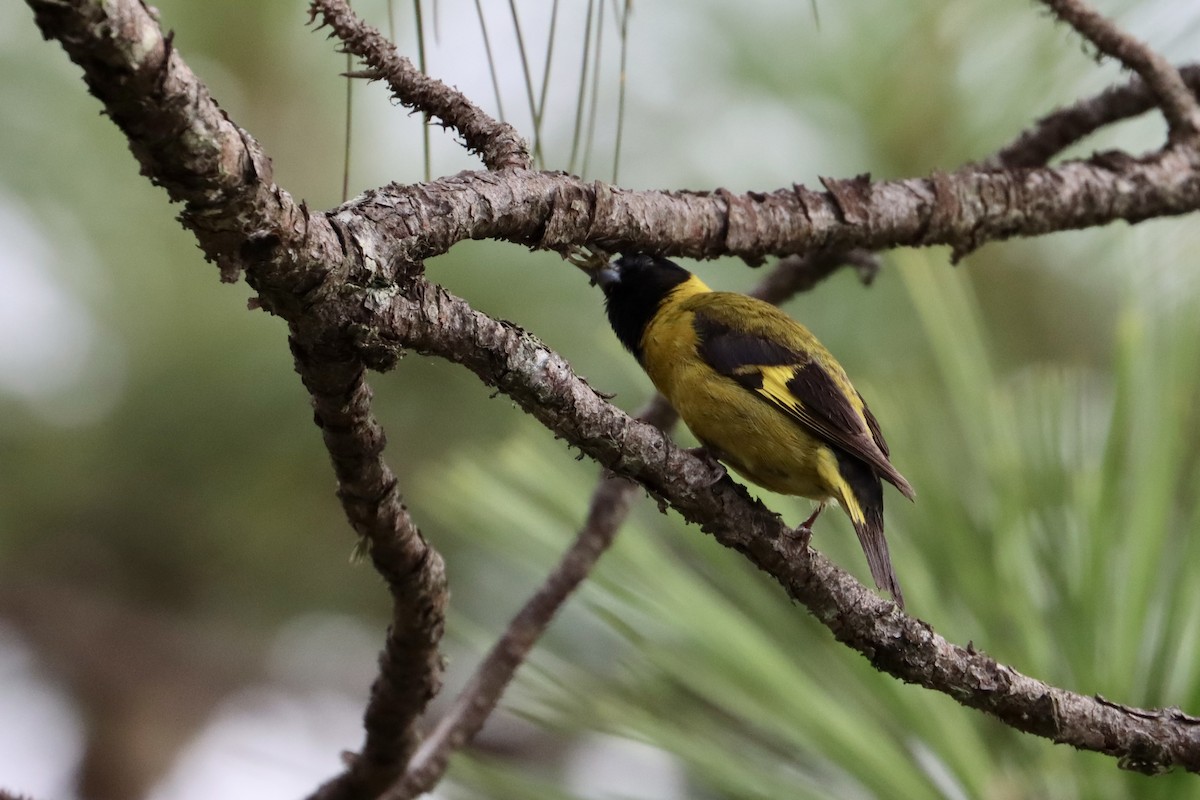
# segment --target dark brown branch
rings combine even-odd
[[[369,393],[358,357],[348,349],[316,354],[311,343],[328,338],[319,313],[308,314],[306,304],[318,302],[329,265],[342,261],[342,244],[324,216],[313,217],[271,181],[270,163],[254,139],[231,123],[172,47],[145,6],[135,0],[101,4],[30,2],[45,35],[57,38],[82,68],[90,89],[126,134],[145,174],[166,188],[172,199],[186,204],[181,218],[228,281],[244,268],[263,305],[297,324],[294,345],[298,368],[310,393],[339,481],[339,494],[353,527],[370,542],[373,561],[388,582],[394,605],[393,623],[368,711],[370,737],[341,782],[328,785],[326,797],[356,796],[360,789],[382,790],[402,768],[418,742],[415,725],[427,701],[439,688],[443,669],[435,647],[441,634],[445,595],[441,558],[428,546],[405,511],[391,472],[382,461],[383,434],[369,412]],[[303,264],[289,258],[291,247],[304,254]]]
[[[752,258],[815,248],[947,243],[961,250],[991,239],[1191,211],[1200,195],[1196,156],[1180,148],[1139,160],[1117,154],[1047,169],[994,173],[969,170],[912,181],[828,180],[824,194],[797,187],[767,195],[636,193],[541,173],[474,173],[420,187],[391,187],[329,216],[310,214],[270,181],[268,163],[255,142],[225,118],[137,1],[29,0],[46,35],[56,37],[82,67],[91,88],[126,134],[145,173],[186,204],[183,219],[228,278],[244,268],[263,305],[291,321],[299,341],[325,343],[317,356],[323,363],[389,366],[405,345],[465,364],[556,432],[614,471],[635,479],[774,577],[844,641],[889,673],[943,692],[1029,732],[1115,756],[1145,772],[1175,764],[1197,771],[1200,752],[1196,721],[1177,712],[1135,711],[1049,687],[971,651],[955,647],[874,595],[815,552],[798,548],[778,518],[730,480],[711,486],[709,465],[675,447],[660,431],[635,423],[595,394],[559,357],[521,329],[488,318],[421,277],[419,259],[467,238],[492,236],[557,249],[590,242],[704,256],[730,253]],[[343,379],[318,390],[334,413],[354,395],[349,366]]]
[[[602,555],[608,550],[628,512],[636,484],[616,477],[604,477],[592,496],[586,521],[576,538],[547,578],[511,621],[504,633],[491,648],[451,707],[415,753],[400,781],[381,794],[381,800],[395,800],[412,798],[434,789],[444,773],[450,756],[473,739],[493,712],[508,684],[561,606],[589,574]]]
[[[369,244],[379,261],[413,261],[431,256],[466,238],[495,238],[562,252],[577,244],[593,243],[609,251],[638,250],[703,259],[732,254],[752,261],[770,255],[802,254],[816,250],[886,249],[898,246],[950,245],[959,257],[990,241],[1192,212],[1200,208],[1200,153],[1175,147],[1140,159],[1114,152],[1044,168],[1001,171],[966,169],[925,178],[872,182],[864,178],[825,181],[828,192],[817,192],[798,186],[767,193],[726,193],[627,191],[557,173],[463,173],[419,186],[391,186],[369,193],[340,208],[336,218],[354,238]]]
[[[854,266],[863,284],[868,285],[872,282],[880,267],[877,257],[869,251],[856,249],[846,252],[820,250],[805,256],[791,256],[780,260],[777,265],[749,294],[772,304],[780,305],[798,293],[808,292],[843,266]]]
[[[1111,21],[1095,10],[1083,0],[1043,0],[1058,18],[1070,25],[1102,52],[1116,59],[1140,76],[1157,97],[1169,128],[1171,140],[1176,143],[1187,143],[1193,147],[1200,139],[1200,106],[1175,67],[1144,43],[1122,31]]]
[[[591,242],[611,250],[636,249],[702,258],[731,254],[751,259],[819,250],[882,249],[898,246],[949,244],[961,255],[988,241],[1189,212],[1200,207],[1200,158],[1192,151],[1171,151],[1140,159],[1110,155],[1049,168],[1000,172],[968,169],[927,178],[873,183],[858,179],[825,181],[831,191],[815,192],[799,186],[768,193],[631,192],[554,173],[466,173],[419,186],[389,186],[344,207],[331,219],[311,214],[271,181],[270,163],[255,140],[231,123],[161,34],[156,22],[136,0],[97,4],[29,0],[46,35],[58,38],[83,69],[90,87],[128,137],[144,172],[185,205],[182,219],[229,280],[248,264],[255,265],[248,278],[269,310],[292,319],[302,307],[284,307],[330,278],[363,286],[394,278],[394,264],[412,265],[469,238],[497,238],[560,251]],[[341,241],[325,228],[344,226],[364,256],[353,261],[365,274],[329,276],[324,271],[342,258]]]
[[[662,431],[637,422],[616,411],[551,350],[520,328],[486,317],[440,287],[418,280],[411,297],[398,295],[387,310],[388,326],[407,345],[467,366],[488,385],[499,388],[550,429],[615,472],[638,481],[724,545],[738,551],[775,579],[843,642],[863,654],[878,670],[948,695],[964,705],[989,713],[1012,727],[1065,744],[1118,757],[1124,767],[1152,774],[1173,767],[1200,772],[1200,720],[1174,709],[1148,710],[1132,709],[1054,687],[1020,673],[972,649],[959,647],[938,636],[927,623],[905,615],[892,603],[877,596],[815,550],[801,549],[784,522],[729,478],[712,485],[709,465],[673,444]]]
[[[460,92],[422,73],[406,58],[398,54],[394,45],[377,30],[361,20],[344,0],[313,0],[310,9],[310,20],[320,16],[324,25],[329,26],[348,52],[361,59],[370,69],[354,76],[386,81],[396,99],[404,105],[437,118],[461,135],[469,150],[479,155],[489,170],[528,169],[532,162],[525,142],[511,125],[493,119]]]
[[[387,439],[370,411],[371,394],[362,367],[354,361],[325,361],[314,346],[294,337],[291,342],[297,369],[313,399],[316,422],[329,452],[339,484],[338,494],[348,519],[365,544],[376,569],[386,580],[393,602],[392,621],[365,716],[366,741],[360,753],[350,756],[346,771],[317,790],[313,800],[351,800],[378,795],[402,770],[421,740],[417,725],[429,700],[440,691],[444,667],[438,648],[443,631],[447,592],[442,557],[427,543],[404,506],[395,477],[382,456]]]
[[[1068,147],[1107,125],[1138,116],[1156,107],[1157,97],[1139,77],[1124,85],[1111,87],[1096,95],[1046,115],[1010,143],[982,163],[983,167],[995,169],[1044,166],[1053,157]],[[1192,64],[1179,68],[1181,76],[1193,94],[1200,93],[1200,65]]]

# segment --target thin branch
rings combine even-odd
[[[505,119],[497,68],[490,42],[486,21],[481,4],[482,0],[474,0],[474,5],[479,23],[490,76],[497,107],[497,112],[502,123]]]
[[[1070,25],[1102,52],[1116,59],[1140,76],[1156,95],[1169,128],[1171,140],[1176,143],[1187,143],[1193,146],[1200,140],[1200,106],[1175,67],[1144,43],[1119,29],[1113,22],[1095,10],[1083,0],[1042,0],[1058,18]]]
[[[603,475],[593,493],[585,525],[536,593],[527,601],[479,665],[449,711],[441,719],[409,763],[402,778],[382,796],[391,800],[408,800],[432,789],[444,774],[451,755],[471,742],[491,715],[516,672],[560,608],[583,581],[610,546],[626,517],[638,483]],[[797,292],[808,291],[841,266],[849,264],[878,266],[871,254],[858,252],[849,254],[820,253],[808,258],[795,257],[782,260],[751,294],[779,305]],[[663,397],[656,394],[635,419],[668,433],[679,417]]]
[[[843,266],[853,266],[864,284],[869,286],[880,269],[879,261],[875,254],[864,250],[853,250],[846,252],[820,250],[805,256],[790,256],[782,260],[749,295],[779,306],[795,295],[810,291]]]
[[[480,155],[488,169],[497,170],[509,168],[528,169],[531,164],[529,153],[523,140],[511,125],[494,120],[459,91],[423,74],[406,58],[398,54],[393,44],[377,30],[360,19],[343,0],[313,0],[310,9],[310,19],[321,17],[323,26],[328,26],[348,51],[364,62],[369,68],[354,76],[386,81],[398,101],[411,108],[437,118],[461,135],[469,150]]]
[[[343,360],[330,361],[317,354],[321,348],[294,335],[291,341],[297,369],[312,396],[315,421],[320,428],[338,480],[338,495],[351,525],[366,544],[374,566],[386,582],[393,601],[392,620],[365,715],[366,740],[360,753],[349,756],[346,771],[317,789],[312,800],[350,800],[375,796],[395,779],[420,743],[418,723],[429,700],[440,691],[444,667],[438,648],[443,631],[448,594],[442,557],[425,540],[403,504],[394,475],[381,457],[387,440],[370,410],[371,392],[360,364]]]
[[[1041,166],[1068,147],[1107,125],[1140,115],[1156,107],[1157,97],[1140,77],[1136,77],[1124,85],[1111,87],[1096,95],[1046,115],[1008,144],[982,163],[982,167],[995,169]],[[1193,94],[1200,93],[1200,65],[1192,64],[1180,68],[1179,73]]]
[[[604,477],[592,496],[586,521],[573,543],[534,595],[528,600],[481,662],[460,694],[416,752],[400,780],[381,795],[381,800],[406,800],[431,790],[441,780],[451,755],[471,741],[491,715],[512,678],[561,606],[589,574],[604,552],[608,550],[628,512],[636,484],[618,477]]]

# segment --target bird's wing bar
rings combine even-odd
[[[830,445],[866,462],[907,495],[912,490],[887,459],[886,450],[877,423],[863,405],[864,414],[860,416],[834,378],[818,363],[806,355],[755,334],[735,330],[697,310],[695,318],[699,355],[717,372],[728,377],[788,415],[810,432]]]

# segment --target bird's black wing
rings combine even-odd
[[[876,421],[863,403],[861,415],[848,397],[861,398],[847,382],[843,386],[820,364],[808,356],[763,336],[734,329],[700,309],[695,312],[694,326],[699,340],[698,353],[715,371],[732,379],[801,424],[806,430],[831,446],[865,462],[908,496],[913,490],[888,461],[886,447]]]

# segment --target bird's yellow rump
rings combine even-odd
[[[620,341],[634,354],[651,379],[693,433],[711,453],[747,479],[771,491],[810,498],[822,504],[801,527],[808,528],[828,501],[836,501],[850,516],[875,581],[903,608],[903,595],[891,563],[884,532],[882,483],[885,479],[911,500],[914,490],[889,461],[889,452],[877,421],[836,360],[805,327],[766,302],[736,293],[714,292],[698,278],[666,258],[639,254],[621,257],[595,274],[605,294],[608,318]]]

